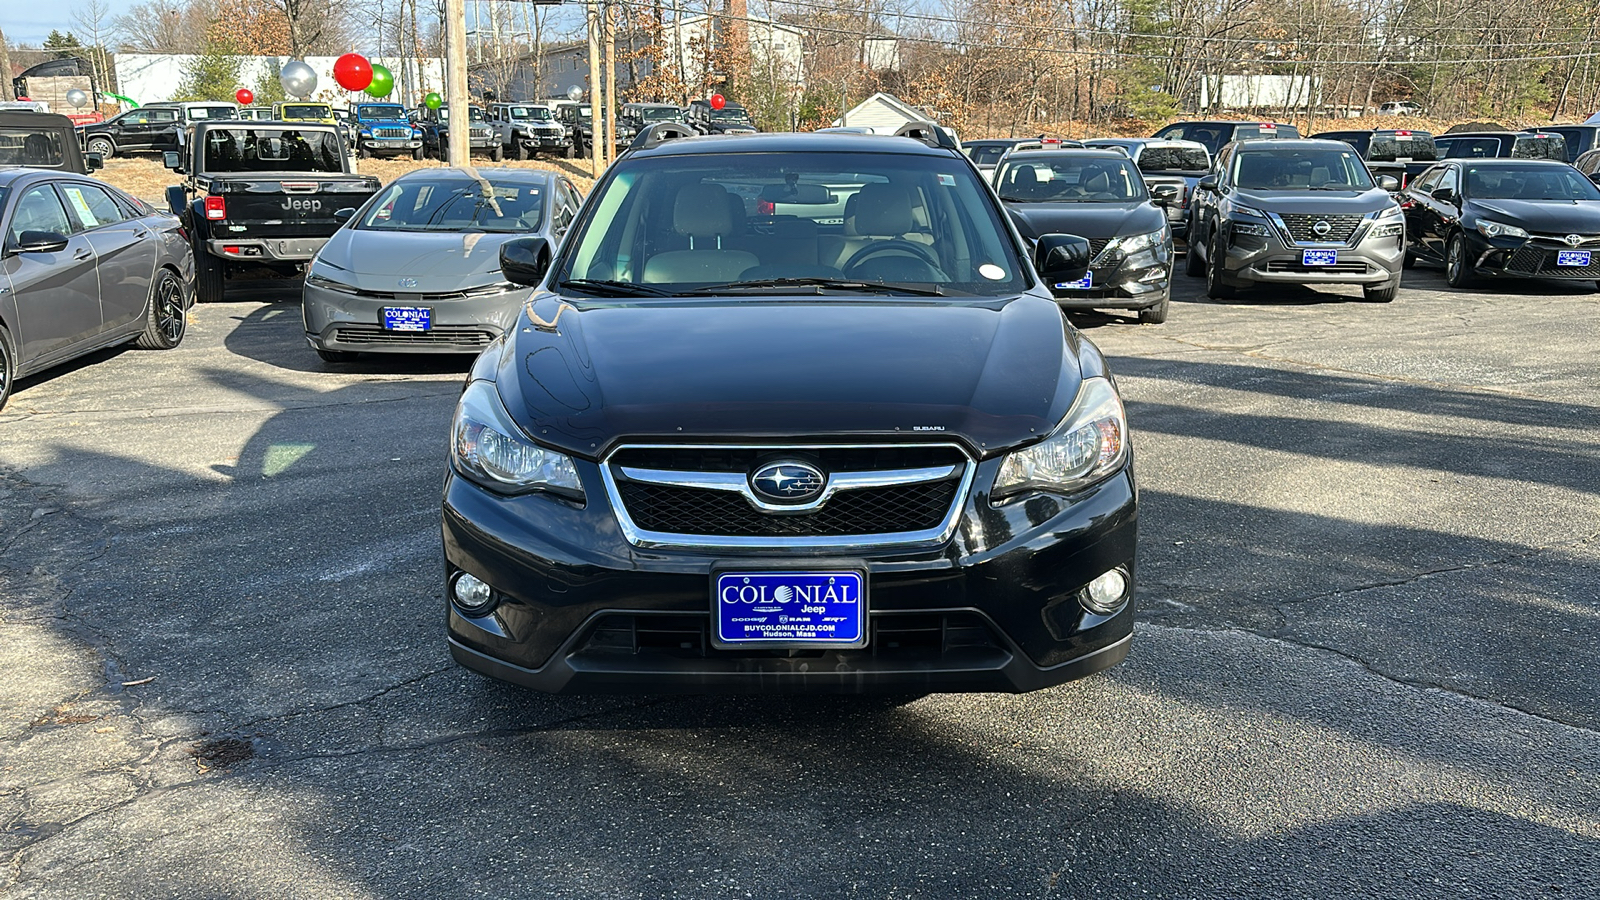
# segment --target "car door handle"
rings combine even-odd
[[[89,258],[92,254],[91,250],[83,248],[80,248],[74,252],[73,259],[81,261]]]

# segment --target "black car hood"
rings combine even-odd
[[[1361,215],[1376,213],[1395,205],[1392,195],[1377,186],[1367,190],[1325,190],[1253,191],[1241,189],[1232,194],[1236,203],[1263,211],[1284,214],[1331,215]]]
[[[566,301],[547,294],[529,303],[507,338],[495,375],[509,414],[535,439],[580,456],[598,458],[621,440],[733,440],[839,439],[958,440],[980,457],[1042,437],[1066,415],[1081,382],[1078,340],[1052,300],[1031,295],[1009,300],[920,300],[899,298],[756,298],[712,301],[652,300],[637,303]]]
[[[1147,201],[1132,201],[1126,203],[1086,202],[1005,203],[1006,207],[1024,238],[1035,239],[1045,234],[1064,233],[1091,239],[1098,239],[1153,232],[1162,228],[1166,220],[1163,211]]]
[[[1600,234],[1600,201],[1534,200],[1469,200],[1469,214],[1520,227],[1531,232],[1561,235],[1572,233],[1587,235]]]

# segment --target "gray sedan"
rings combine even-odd
[[[177,347],[185,333],[188,307],[192,302],[193,259],[178,220],[104,183],[85,176],[23,168],[0,168],[0,341],[0,407],[8,400],[16,380],[103,348],[131,341],[148,350]]]
[[[568,179],[554,172],[536,170],[446,168],[413,171],[384,187],[339,230],[314,258],[304,284],[303,309],[307,340],[326,362],[347,362],[359,352],[479,352],[513,323],[531,289],[510,284],[499,270],[499,247],[510,238],[541,234],[557,245],[576,214],[581,195]]]

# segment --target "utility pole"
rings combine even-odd
[[[466,29],[464,0],[445,0],[446,56],[446,107],[448,111],[447,138],[449,163],[454,166],[467,166],[470,162],[469,151],[470,109],[471,101],[467,86]]]
[[[616,18],[620,16],[620,10],[614,3],[606,2],[602,8],[605,40],[605,107],[607,140],[605,146],[607,161],[614,161],[616,153],[617,132],[616,127],[616,47],[615,42]]]
[[[589,73],[589,104],[591,108],[591,141],[592,175],[598,179],[604,167],[603,149],[605,145],[604,119],[601,110],[600,34],[601,24],[598,0],[586,0],[586,17],[588,29]]]

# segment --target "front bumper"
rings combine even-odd
[[[1593,281],[1600,280],[1600,242],[1585,242],[1575,247],[1555,238],[1485,238],[1475,231],[1464,230],[1469,258],[1473,259],[1476,274],[1495,277],[1530,278]],[[1573,251],[1590,253],[1590,265],[1560,265],[1561,254]]]
[[[246,262],[269,263],[303,263],[311,260],[327,241],[329,237],[300,237],[276,239],[211,239],[206,241],[207,250],[214,256],[224,259]]]
[[[311,347],[328,351],[398,353],[479,353],[513,324],[528,293],[527,289],[480,297],[452,299],[449,295],[407,294],[399,293],[383,298],[347,293],[307,284],[303,288],[302,307],[306,338]],[[419,332],[387,330],[384,326],[384,307],[424,307],[430,309],[430,330]]]
[[[358,143],[360,147],[375,155],[396,154],[409,154],[423,147],[423,142],[419,139],[387,139],[361,138]]]
[[[714,649],[709,642],[712,567],[718,564],[764,565],[816,555],[802,550],[751,552],[640,548],[625,540],[601,484],[598,464],[579,460],[579,471],[589,498],[586,506],[540,494],[508,497],[492,494],[452,472],[446,482],[443,516],[446,586],[457,571],[468,571],[491,585],[503,599],[489,614],[470,619],[447,601],[447,636],[455,660],[477,671],[543,691],[581,693],[1027,691],[1054,685],[1110,667],[1126,656],[1132,633],[1137,501],[1129,468],[1073,498],[1034,494],[997,507],[975,486],[954,537],[935,547],[850,553],[868,569],[870,644],[862,650]],[[1080,590],[1096,576],[1119,565],[1128,571],[1130,600],[1112,616],[1092,614],[1079,604]],[[990,484],[1001,461],[997,457],[978,464],[975,485]]]
[[[1405,235],[1378,238],[1365,237],[1366,230],[1358,231],[1354,245],[1311,245],[1291,244],[1277,233],[1264,237],[1234,233],[1230,226],[1228,230],[1229,241],[1223,259],[1223,281],[1232,284],[1272,283],[1287,284],[1341,284],[1378,285],[1400,281],[1403,264]],[[1329,266],[1304,265],[1304,251],[1321,249],[1337,252],[1337,264]]]
[[[1086,289],[1051,286],[1052,294],[1063,309],[1076,310],[1111,309],[1146,309],[1169,297],[1174,255],[1173,244],[1168,243],[1127,257],[1117,255],[1106,259],[1104,253],[1094,261],[1090,274],[1092,286]]]
[[[524,135],[517,136],[517,142],[522,146],[530,150],[546,150],[561,149],[569,143],[566,137],[562,135]]]

